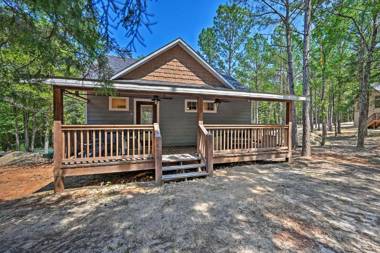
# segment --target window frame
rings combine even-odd
[[[375,97],[374,95],[374,108],[376,109],[380,108],[380,95],[376,95]]]
[[[197,107],[198,105],[197,102],[199,102],[195,99],[185,99],[184,108],[185,112],[188,112],[193,113],[197,112],[197,108],[194,110],[190,110],[186,108],[188,108],[187,105],[188,102],[195,102]],[[205,103],[212,103],[214,108],[213,110],[203,110],[204,113],[217,113],[217,106],[213,100],[205,100],[203,101],[203,105],[204,107]]]
[[[129,102],[129,97],[122,97],[110,96],[109,99],[109,111],[129,111],[130,107]],[[112,105],[112,100],[115,99],[124,99],[126,103],[126,108],[113,108]]]

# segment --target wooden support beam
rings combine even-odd
[[[198,96],[197,103],[197,124],[199,121],[203,121],[203,98],[199,97]]]
[[[155,173],[155,180],[157,184],[161,184],[162,176],[162,140],[160,131],[159,126],[156,122],[154,125],[154,153]]]
[[[64,150],[62,150],[63,145],[62,130],[61,126],[63,122],[63,94],[62,89],[58,87],[54,87],[53,90],[54,123],[53,134],[53,138],[54,144],[53,142],[54,152],[54,168],[53,172],[54,180],[54,191],[57,193],[64,191],[64,179],[62,171],[62,164],[63,154]]]
[[[59,121],[62,123],[64,122],[63,111],[63,91],[62,89],[58,87],[54,87],[53,90],[53,105],[54,121]]]
[[[61,122],[59,121],[54,121],[53,137],[54,144],[53,142],[54,148],[54,167],[53,171],[54,181],[54,192],[56,193],[63,192],[64,188],[64,179],[62,169],[62,163],[63,153],[64,151],[62,149],[63,143],[61,127]]]
[[[213,174],[213,138],[212,134],[208,133],[206,137],[206,151],[207,155],[205,156],[207,157],[206,164],[206,168],[209,176],[212,176]]]
[[[286,103],[286,123],[288,126],[288,162],[291,163],[292,161],[292,117],[292,109],[294,102],[290,101],[289,101],[287,102]]]

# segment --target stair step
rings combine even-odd
[[[171,171],[180,170],[191,169],[196,168],[205,167],[205,164],[203,163],[198,163],[196,164],[192,164],[180,165],[168,166],[162,167],[162,171]]]
[[[184,154],[178,154],[174,155],[163,155],[162,160],[163,163],[167,163],[182,162],[195,161],[199,161],[200,159],[200,157],[196,155]]]
[[[209,174],[206,172],[190,172],[188,173],[181,173],[177,174],[163,175],[162,178],[163,181],[168,181],[182,179],[186,178],[199,177],[207,176]]]

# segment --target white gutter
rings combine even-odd
[[[196,88],[184,87],[172,86],[150,85],[131,83],[124,83],[112,82],[113,87],[118,90],[134,91],[143,92],[155,92],[164,93],[181,94],[202,95],[206,96],[227,97],[234,97],[252,99],[270,100],[285,101],[304,101],[308,99],[302,96],[286,95],[273,94],[265,93],[256,93],[230,90],[220,90],[214,89]],[[44,81],[44,83],[59,86],[73,88],[98,88],[102,86],[102,83],[97,81],[69,79],[52,78]]]

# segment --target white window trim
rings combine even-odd
[[[110,95],[109,100],[109,111],[129,111],[129,106],[130,108],[129,101],[129,97],[111,97]],[[113,98],[120,99],[125,99],[127,107],[128,108],[112,108],[112,99],[115,99]]]
[[[135,98],[134,101],[133,108],[134,120],[134,124],[136,124],[137,120],[137,118],[136,105],[138,101],[145,101],[152,102],[152,99],[142,98]],[[160,103],[158,100],[157,107],[157,113],[156,111],[157,117],[157,123],[161,122],[160,121]]]
[[[214,105],[214,110],[205,110],[202,112],[207,113],[217,113],[217,106],[214,102],[216,101],[210,100],[204,100],[203,103],[213,103]],[[192,112],[194,113],[198,111],[196,110],[188,110],[187,107],[187,103],[190,102],[196,102],[197,104],[197,100],[193,99],[185,99],[184,108],[185,112]]]

